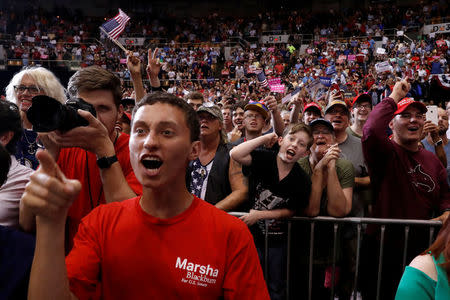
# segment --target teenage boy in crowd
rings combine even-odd
[[[199,151],[199,123],[195,111],[183,100],[169,94],[157,92],[146,96],[134,108],[130,141],[130,160],[136,175],[143,187],[143,195],[125,201],[99,206],[81,222],[72,251],[65,260],[64,253],[64,226],[69,207],[81,188],[80,182],[66,178],[47,151],[38,152],[41,167],[32,177],[22,200],[37,216],[37,242],[30,280],[29,299],[91,299],[101,283],[101,299],[269,299],[251,234],[242,222],[189,193],[185,183],[185,171],[189,161],[195,158]]]
[[[233,145],[238,145],[243,142],[249,140],[256,138],[262,135],[267,133],[274,132],[277,134],[282,135],[284,129],[284,125],[278,108],[276,99],[272,96],[268,96],[262,102],[254,101],[250,102],[245,106],[244,111],[244,117],[243,122],[245,135],[233,143]],[[269,117],[271,117],[273,121],[273,128],[270,128],[268,131],[264,132],[264,128],[267,124]]]
[[[279,220],[293,216],[295,212],[302,213],[308,202],[311,185],[309,178],[297,163],[298,159],[306,154],[312,142],[310,128],[302,124],[296,124],[285,129],[283,136],[279,138],[275,133],[267,134],[242,143],[231,150],[230,156],[249,170],[249,199],[253,206],[249,213],[240,218],[249,226],[252,226],[254,236],[261,261],[263,261],[265,225],[264,220],[271,219],[269,226],[270,243],[268,256],[269,266],[267,271],[269,292],[272,299],[285,299],[286,288],[285,279],[286,270],[287,232],[286,223]],[[259,150],[261,146],[273,144],[277,141],[280,147],[278,152]]]
[[[68,85],[68,91],[71,97],[78,97],[94,106],[97,117],[86,111],[78,110],[79,115],[88,121],[90,125],[77,127],[64,133],[57,131],[46,134],[40,134],[40,138],[45,147],[52,156],[65,176],[82,181],[82,190],[70,207],[67,220],[68,228],[67,250],[69,250],[81,219],[96,207],[101,204],[125,200],[142,193],[142,188],[135,176],[129,158],[129,135],[119,132],[115,127],[117,120],[121,118],[124,109],[120,106],[121,96],[120,79],[110,72],[94,65],[78,71],[70,78]],[[21,226],[26,230],[32,230],[34,226],[34,217],[21,218]],[[32,216],[24,206],[22,215]]]

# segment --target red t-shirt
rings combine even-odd
[[[169,219],[159,219],[145,213],[138,202],[140,198],[136,197],[119,203],[112,203],[98,207],[82,220],[79,230],[74,240],[74,248],[66,259],[66,264],[71,291],[81,300],[91,298],[96,292],[97,283],[101,282],[102,299],[220,299],[269,299],[258,256],[252,237],[246,225],[236,218],[195,197],[189,208],[179,215]]]
[[[77,231],[80,220],[97,206],[105,203],[104,193],[102,187],[100,172],[96,162],[97,158],[95,154],[79,148],[75,147],[73,148],[65,148],[61,149],[57,163],[67,178],[80,180],[82,188],[80,193],[71,206],[68,213],[68,251],[72,246],[72,241]],[[136,194],[142,195],[142,187],[136,178],[130,163],[128,141],[129,143],[129,135],[122,133],[117,140],[115,144],[116,155],[121,166],[124,176],[130,187]]]

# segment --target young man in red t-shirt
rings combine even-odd
[[[121,98],[121,90],[120,79],[112,73],[99,67],[94,66],[80,70],[71,77],[68,84],[68,92],[72,98],[81,98],[93,106],[96,112],[96,117],[84,110],[79,110],[79,115],[88,121],[89,125],[76,127],[66,132],[54,131],[44,135],[40,133],[39,137],[66,177],[79,180],[82,184],[82,190],[72,204],[69,211],[67,221],[68,237],[66,250],[70,250],[81,219],[96,207],[101,204],[125,200],[142,194],[142,188],[135,176],[130,163],[128,146],[129,136],[116,130],[116,122],[122,116],[123,108],[120,104]],[[34,229],[34,216],[29,212],[27,207],[22,208],[20,224],[27,231]]]
[[[158,92],[144,97],[134,109],[130,141],[130,160],[137,178],[143,186],[143,195],[122,202],[112,203],[98,207],[82,220],[71,252],[65,261],[64,252],[64,224],[68,209],[81,188],[80,182],[66,178],[48,152],[42,151],[37,154],[41,167],[33,176],[21,201],[37,216],[37,239],[35,256],[30,278],[29,299],[94,299],[100,287],[101,299],[269,299],[255,247],[250,233],[244,223],[187,192],[185,181],[185,172],[188,162],[199,155],[199,122],[195,112],[185,101],[170,94]]]

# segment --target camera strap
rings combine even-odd
[[[103,186],[101,186],[97,201],[94,206],[91,188],[90,176],[89,163],[88,156],[88,152],[89,151],[85,150],[86,164],[87,175],[88,183],[89,197],[90,199],[91,211],[100,204],[101,197],[103,193]]]

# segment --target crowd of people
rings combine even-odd
[[[150,50],[134,45],[126,53],[105,41],[93,45],[88,40],[95,32],[91,22],[79,22],[81,16],[48,15],[40,10],[26,18],[9,11],[0,12],[0,33],[18,32],[6,49],[5,57],[19,59],[25,67],[11,78],[0,104],[0,149],[0,239],[5,242],[0,252],[0,296],[15,299],[42,299],[136,299],[150,296],[167,299],[273,299],[305,299],[308,293],[308,276],[312,276],[312,298],[350,299],[356,292],[364,299],[406,299],[414,295],[435,295],[425,299],[449,298],[450,159],[449,128],[450,104],[448,95],[436,100],[430,90],[430,77],[449,73],[449,33],[414,40],[384,37],[383,30],[389,26],[405,30],[446,16],[448,7],[438,1],[404,9],[380,5],[364,11],[327,12],[335,19],[320,22],[321,16],[285,10],[244,19],[214,16],[183,21],[169,17],[146,21],[137,15],[127,32],[166,38],[172,42]],[[368,224],[360,250],[355,227],[343,225],[336,234],[337,250],[333,246],[333,227],[326,223],[316,225],[316,236],[309,236],[309,229],[294,223],[289,243],[287,218],[294,216],[364,217],[442,221],[443,227],[434,244],[428,248],[428,230],[412,228],[410,241],[405,240],[402,230],[393,229],[384,235],[384,254],[379,261],[380,227]],[[316,37],[305,48],[293,41],[279,44],[227,47],[222,43],[230,37],[257,37],[269,30],[290,33],[312,33]],[[53,60],[81,61],[80,68],[64,87],[51,70],[53,65],[32,61]],[[381,290],[377,291],[378,265],[382,265]],[[402,279],[402,260],[412,261]],[[313,239],[314,255],[309,255],[309,239]],[[287,266],[288,249],[296,254]],[[294,285],[286,286],[287,270]],[[355,287],[353,278],[358,271],[361,277]],[[239,220],[225,212],[239,212]],[[359,270],[355,260],[361,249]],[[315,271],[307,272],[310,261]],[[262,268],[267,257],[264,280]],[[426,112],[436,112],[431,120]]]

